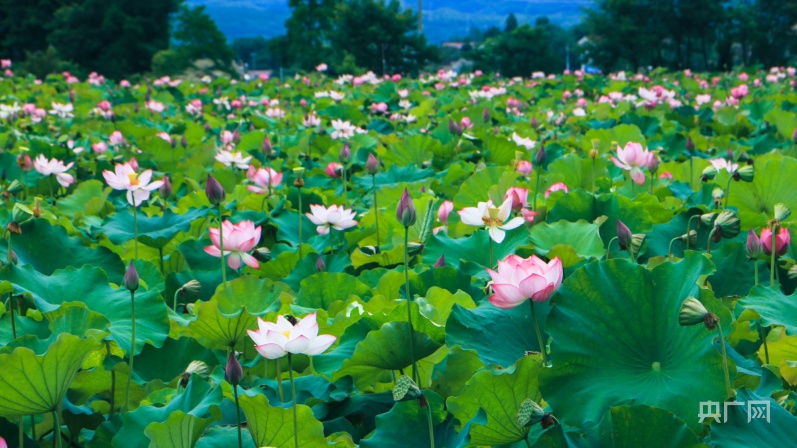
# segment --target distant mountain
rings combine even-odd
[[[448,40],[454,35],[465,36],[472,27],[483,29],[493,26],[502,27],[508,15],[513,12],[521,23],[532,22],[539,16],[547,16],[552,22],[564,25],[572,25],[579,22],[582,8],[591,5],[591,0],[424,0],[424,31],[430,42],[439,43]],[[186,0],[190,5],[205,5],[208,12],[229,39],[254,36],[274,37],[285,33],[284,22],[291,15],[286,0]],[[408,7],[417,8],[417,2],[402,0],[403,4]]]

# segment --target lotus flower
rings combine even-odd
[[[258,317],[258,330],[247,330],[254,343],[256,350],[264,357],[268,359],[278,359],[289,353],[294,354],[304,354],[310,356],[314,356],[322,353],[326,350],[338,339],[331,335],[318,335],[318,325],[316,319],[316,313],[312,313],[299,320],[295,325],[283,316],[278,316],[276,323],[265,321]]]
[[[50,114],[55,115],[62,119],[74,117],[73,111],[74,109],[71,103],[64,104],[53,102],[50,103],[52,108],[49,112]]]
[[[56,159],[52,159],[48,160],[44,155],[40,154],[33,162],[33,166],[37,172],[44,176],[55,175],[58,183],[67,189],[74,181],[74,177],[71,175],[65,172],[72,167],[74,163],[71,162],[65,166],[63,162]]]
[[[358,223],[354,219],[356,212],[338,205],[331,205],[328,209],[322,205],[310,204],[311,213],[305,213],[312,223],[317,226],[317,232],[320,234],[328,234],[331,228],[341,231],[355,226]]]
[[[517,187],[510,187],[505,194],[504,199],[511,199],[512,203],[512,211],[518,212],[528,204],[528,189]]]
[[[232,167],[234,165],[237,169],[245,170],[249,168],[249,162],[252,158],[252,156],[244,157],[240,151],[234,152],[226,150],[221,150],[216,154],[215,159],[219,162],[223,164],[228,167]]]
[[[557,191],[563,191],[566,193],[570,192],[567,186],[567,185],[562,182],[558,182],[552,185],[545,191],[544,196],[546,199],[553,193]]]
[[[261,234],[261,226],[255,227],[253,221],[243,221],[237,224],[233,224],[229,221],[224,221],[222,227],[224,246],[223,250],[228,264],[232,269],[237,270],[241,265],[241,260],[247,265],[255,269],[259,269],[259,263],[253,256],[248,254],[249,251],[253,250],[260,240]],[[213,245],[204,247],[205,252],[214,257],[221,257],[219,228],[210,228],[209,231],[211,240]]]
[[[259,194],[267,193],[269,189],[280,185],[283,177],[283,174],[271,168],[265,168],[255,169],[254,166],[249,166],[247,173],[247,178],[255,184],[247,186],[247,189],[252,192]]]
[[[329,176],[335,178],[340,178],[342,173],[343,167],[341,163],[335,162],[330,162],[325,169],[325,173]]]
[[[488,298],[491,303],[497,307],[505,309],[514,308],[529,299],[535,302],[543,302],[548,300],[561,284],[563,277],[563,269],[561,260],[557,257],[547,263],[533,255],[529,258],[525,259],[515,255],[511,255],[504,260],[498,262],[498,270],[486,269],[492,280],[489,285],[495,293]]]
[[[438,219],[442,224],[447,224],[449,215],[453,209],[453,202],[449,200],[445,200],[440,206],[438,210]]]
[[[515,229],[524,223],[524,218],[516,217],[506,222],[509,217],[512,207],[512,199],[510,198],[504,201],[500,207],[496,208],[490,199],[486,202],[479,202],[477,207],[466,207],[458,212],[463,223],[473,226],[484,227],[488,230],[489,234],[493,241],[500,244],[505,239],[505,231]]]
[[[130,163],[125,163],[115,165],[114,173],[108,170],[103,171],[103,176],[108,184],[112,188],[116,190],[127,190],[127,201],[134,207],[149,199],[151,191],[159,188],[164,182],[158,181],[151,182],[152,170],[146,170],[139,175]]]
[[[781,226],[779,231],[775,237],[775,243],[776,253],[779,257],[785,255],[790,244],[790,233],[788,229]],[[772,231],[768,228],[763,228],[761,231],[760,241],[763,247],[764,252],[767,256],[771,256],[772,252]]]
[[[645,184],[645,173],[641,170],[650,164],[650,158],[656,155],[643,148],[641,144],[633,142],[628,142],[624,148],[618,148],[616,157],[611,158],[612,162],[619,168],[630,171],[631,178],[639,185]]]

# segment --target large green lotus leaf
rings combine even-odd
[[[765,226],[774,213],[774,205],[782,202],[793,210],[797,210],[797,189],[793,188],[792,181],[797,174],[797,159],[776,155],[758,157],[755,164],[755,175],[752,182],[734,182],[730,189],[728,201],[730,206],[737,208],[743,230],[751,228],[759,228]],[[795,219],[793,214],[790,219]]]
[[[762,321],[765,326],[776,325],[781,325],[785,327],[785,333],[792,336],[797,334],[797,295],[788,296],[782,293],[779,287],[770,287],[766,285],[758,285],[753,288],[748,296],[741,299],[736,304],[744,309],[753,309],[760,315]]]
[[[106,199],[111,190],[106,188],[102,181],[91,179],[79,183],[73,192],[68,196],[58,200],[56,207],[61,211],[69,216],[73,216],[79,213],[87,215],[98,215],[105,211],[106,207]]]
[[[457,269],[461,268],[463,260],[477,266],[480,274],[487,276],[484,267],[490,267],[490,238],[488,232],[482,229],[478,229],[469,237],[453,239],[446,234],[441,232],[430,237],[424,249],[422,256],[424,264],[433,265],[441,255],[445,256],[446,264]],[[504,241],[500,244],[492,243],[493,257],[493,264],[509,255],[514,254],[517,248],[529,243],[529,231],[524,225],[516,229],[507,232]],[[462,270],[471,276],[477,273]]]
[[[182,337],[178,338],[168,338],[159,349],[149,345],[145,346],[143,351],[136,356],[135,363],[136,375],[146,381],[160,379],[167,383],[185,371],[189,364],[195,360],[203,361],[211,366],[219,362],[212,351],[202,346],[196,339],[189,337]],[[252,345],[250,353],[255,351]]]
[[[188,414],[180,410],[173,412],[165,422],[153,422],[145,428],[145,434],[150,440],[149,448],[193,448],[201,436],[210,424],[217,420],[221,419],[221,411],[216,407],[210,407],[211,418],[203,418]]]
[[[711,423],[711,440],[717,447],[728,448],[769,447],[777,447],[787,445],[794,440],[794,434],[797,434],[797,418],[768,396],[759,396],[755,392],[745,389],[738,390],[736,401],[742,405],[732,405],[722,410],[722,417],[719,423],[715,421]]]
[[[415,300],[419,307],[421,314],[431,321],[443,328],[454,306],[457,305],[467,309],[471,309],[477,306],[469,294],[459,290],[454,293],[436,286],[432,286],[426,292],[425,297],[419,297]]]
[[[768,345],[769,357],[771,364],[778,366],[784,363],[797,361],[797,336],[787,336],[785,329],[779,329],[771,332],[768,336]],[[758,351],[759,359],[764,360],[766,355],[763,344]],[[772,333],[776,333],[776,337],[773,337]]]
[[[238,441],[237,428],[233,426],[211,426],[205,433],[196,443],[195,448],[228,448],[237,446]],[[242,441],[245,447],[253,446],[253,442],[249,431],[243,431],[242,436]]]
[[[68,334],[62,334],[52,343],[44,354],[37,355],[34,351],[24,347],[19,347],[9,354],[0,354],[0,386],[4,392],[0,396],[0,416],[11,419],[18,416],[36,415],[52,411],[58,408],[69,386],[86,358],[99,344],[95,339],[84,339]]]
[[[156,248],[163,248],[180,232],[188,231],[193,221],[206,216],[210,212],[206,209],[190,209],[178,215],[167,208],[162,216],[149,217],[139,211],[138,218],[138,240],[145,245]],[[121,245],[134,239],[134,221],[132,210],[127,210],[116,214],[105,222],[100,229],[114,244]]]
[[[461,271],[448,266],[430,269],[416,275],[410,271],[410,294],[422,296],[426,295],[430,289],[434,287],[444,289],[452,293],[459,291],[463,291],[472,297],[479,299],[484,297],[484,292],[471,284],[471,277]],[[405,298],[405,288],[400,289],[401,296]]]
[[[714,268],[703,255],[690,252],[681,262],[660,264],[651,271],[622,259],[590,263],[569,276],[553,300],[553,306],[546,322],[547,330],[553,341],[551,345],[552,368],[543,370],[540,375],[541,390],[556,415],[565,423],[573,426],[588,427],[595,425],[609,407],[629,403],[644,404],[669,410],[696,430],[699,426],[696,410],[702,400],[725,400],[724,378],[721,354],[711,343],[717,334],[700,325],[685,327],[679,325],[679,312],[682,302],[691,296],[699,297],[711,312],[717,314],[730,331],[730,314],[706,289],[702,295],[697,283]],[[581,396],[579,406],[572,406],[572,396]]]
[[[654,448],[690,448],[700,446],[697,435],[680,419],[667,410],[642,405],[620,406],[613,407],[607,411],[600,425],[600,447],[635,448],[639,447]]]
[[[372,197],[373,183],[375,179],[377,187],[386,186],[396,186],[402,183],[409,183],[423,181],[431,177],[435,176],[435,171],[429,168],[423,169],[418,165],[412,165],[400,166],[393,163],[387,170],[378,172],[375,176],[367,175],[363,173],[363,175],[355,175],[352,177],[353,183],[357,188],[362,188],[369,191],[369,201]]]
[[[517,177],[514,172],[503,167],[497,166],[493,166],[477,171],[463,182],[458,193],[453,200],[455,210],[460,210],[465,207],[476,207],[479,202],[485,202],[490,198],[497,207],[503,202],[503,196],[509,187],[513,186]]]
[[[111,323],[111,338],[126,352],[130,352],[132,339],[132,328],[130,292],[124,286],[114,289],[109,283],[108,275],[98,267],[86,265],[78,269],[72,268],[62,269],[48,276],[34,270],[29,266],[19,267],[11,264],[0,271],[0,278],[14,283],[15,291],[30,293],[38,309],[43,313],[50,313],[55,311],[65,303],[72,302],[83,302],[89,309],[106,317]],[[168,336],[169,326],[167,307],[156,290],[139,291],[136,295],[136,312],[137,330],[136,353],[140,353],[147,342],[158,348]],[[118,281],[122,280],[121,274]]]
[[[269,405],[267,398],[263,395],[252,396],[244,394],[240,396],[240,407],[246,417],[247,427],[257,447],[291,448],[295,446],[295,438],[293,422],[293,411],[289,408],[273,407]],[[324,437],[323,424],[315,418],[312,409],[304,405],[296,405],[299,446],[310,448],[316,447],[321,448],[327,448],[327,443]]]
[[[536,253],[545,257],[556,245],[565,245],[573,247],[580,258],[585,258],[601,259],[605,254],[604,244],[600,235],[600,227],[607,218],[599,217],[593,224],[582,220],[575,222],[562,221],[550,223],[544,222],[534,226],[530,233],[530,239]]]
[[[465,350],[458,346],[454,346],[449,352],[443,360],[434,366],[433,378],[437,381],[437,392],[446,397],[461,395],[467,383],[475,372],[482,369],[484,365],[474,350]]]
[[[341,369],[333,374],[332,380],[336,381],[346,376],[351,376],[359,387],[366,387],[377,381],[385,371],[394,371],[406,368],[411,365],[410,347],[408,329],[408,324],[404,322],[388,322],[377,330],[369,332],[367,336],[357,344],[350,358],[343,361]],[[415,359],[420,360],[434,353],[441,345],[426,334],[416,329],[413,334]]]
[[[125,413],[122,417],[123,425],[113,439],[113,448],[149,448],[150,440],[145,434],[145,429],[151,424],[157,422],[167,422],[170,415],[175,412],[180,411],[191,416],[203,418],[209,413],[215,413],[211,409],[217,407],[222,399],[222,389],[214,386],[194,374],[186,388],[179,393],[172,391],[170,399],[164,406],[142,406],[133,411]]]
[[[66,229],[60,226],[54,226],[44,219],[35,219],[22,226],[23,234],[12,234],[13,249],[21,262],[30,265],[42,274],[49,275],[58,269],[70,267],[81,267],[85,265],[100,266],[112,278],[122,278],[125,268],[119,256],[104,247],[99,246],[94,248],[88,247],[80,238],[67,236]]]
[[[434,151],[441,145],[438,140],[430,136],[422,134],[415,134],[401,139],[390,145],[388,149],[381,155],[381,159],[388,165],[396,164],[402,166],[412,165],[417,166],[422,166],[424,162],[432,158]]]
[[[600,159],[593,159],[581,157],[575,153],[571,153],[551,163],[549,167],[549,183],[552,184],[559,182],[565,183],[571,191],[578,189],[592,191],[593,179],[593,173],[592,168],[594,160],[595,168],[595,178],[608,176],[607,167],[608,162],[604,160]]]
[[[350,274],[342,273],[319,272],[301,281],[298,296],[297,304],[305,307],[312,308],[327,309],[331,303],[339,300],[344,301],[348,299],[350,295],[354,295],[366,300],[371,294],[369,287]]]
[[[717,297],[744,296],[755,286],[754,262],[747,258],[746,246],[744,242],[724,240],[724,243],[715,250],[712,248],[711,259],[717,270],[707,278]],[[759,280],[769,279],[769,263],[758,260],[759,268]]]
[[[458,345],[467,350],[476,350],[481,360],[486,364],[497,364],[506,368],[512,365],[529,351],[541,352],[534,328],[529,302],[508,310],[498,308],[484,300],[477,308],[469,309],[455,305],[446,323],[446,343],[450,346]],[[537,310],[537,320],[545,339],[545,321],[550,309],[550,302],[534,303]],[[495,343],[495,336],[500,334],[502,338],[500,345]]]
[[[16,311],[14,314],[16,335],[18,337],[26,335],[32,335],[42,339],[47,338],[50,334],[48,327],[48,322],[40,317],[36,318],[29,316],[21,317]],[[0,300],[0,349],[14,340],[14,333],[12,330],[10,310]]]
[[[616,220],[619,219],[630,228],[633,233],[647,233],[652,229],[653,219],[643,203],[635,202],[624,196],[613,194],[601,194],[596,197],[583,191],[574,191],[560,197],[553,207],[549,209],[546,219],[547,222],[555,222],[563,220],[571,222],[582,220],[593,222],[600,216],[605,216],[609,218],[601,224],[600,233],[605,244],[617,235],[616,230]]]
[[[460,396],[447,399],[447,406],[460,422],[467,422],[474,419],[481,409],[486,415],[486,424],[477,424],[470,426],[470,445],[482,445],[493,446],[513,443],[526,439],[529,429],[519,425],[516,421],[516,416],[521,403],[526,399],[530,399],[538,403],[542,401],[537,381],[538,373],[543,369],[541,356],[528,356],[520,359],[517,364],[505,370],[501,369],[497,371],[483,370],[475,373]]]
[[[243,306],[250,315],[261,316],[269,312],[273,312],[279,310],[279,296],[284,292],[293,292],[283,283],[260,278],[253,276],[243,276],[227,282],[227,287],[218,289],[212,300],[218,303],[219,312],[225,315],[237,314]]]
[[[224,314],[219,311],[217,302],[211,301],[209,302],[197,302],[195,309],[197,318],[188,325],[189,332],[194,335],[203,346],[212,349],[220,349],[232,347],[239,347],[245,340],[248,329],[254,330],[257,326],[257,318],[241,308],[238,313],[230,314]]]
[[[584,141],[589,142],[594,139],[599,139],[599,150],[603,153],[607,153],[611,151],[612,142],[617,142],[619,146],[623,146],[629,142],[637,142],[647,147],[647,143],[641,131],[636,125],[628,124],[621,124],[609,129],[591,130],[586,133],[584,137]]]
[[[445,447],[452,446],[446,443],[448,434],[439,427],[446,419],[448,414],[444,408],[442,398],[433,391],[423,391],[430,409],[420,409],[419,401],[413,400],[402,402],[397,402],[390,411],[376,417],[376,429],[372,435],[360,441],[360,448],[397,448],[430,446],[428,413],[431,409],[433,427],[436,427],[434,431],[435,446]]]
[[[83,337],[90,336],[98,340],[102,340],[110,333],[109,328],[111,324],[109,320],[101,314],[88,309],[84,303],[80,302],[75,302],[62,306],[54,312],[48,314],[47,318],[51,319],[49,326],[52,335],[58,335],[62,333],[68,333],[76,336]]]

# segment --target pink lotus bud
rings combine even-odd
[[[436,268],[441,268],[446,266],[445,257],[445,256],[443,253],[434,264],[433,267]]]
[[[621,249],[625,250],[632,245],[633,236],[629,228],[623,223],[618,219],[616,222],[616,229],[618,241]]]
[[[208,175],[205,191],[208,198],[211,204],[215,206],[218,205],[224,201],[226,197],[226,193],[223,187],[219,183],[212,175]]]
[[[300,101],[300,105],[302,108],[306,108],[307,107],[307,103],[306,99],[302,98]]]
[[[415,224],[417,217],[414,203],[406,187],[397,207],[396,216],[399,222],[405,227],[409,227]]]
[[[225,379],[228,383],[234,387],[238,386],[240,382],[243,377],[243,372],[242,367],[235,355],[235,351],[231,349],[225,369]]]
[[[159,192],[161,197],[165,199],[170,197],[172,193],[172,187],[168,176],[164,175],[162,181],[163,182],[159,188]]]
[[[488,108],[484,108],[482,114],[482,118],[485,123],[490,121],[491,118],[490,113]]]
[[[463,129],[469,129],[473,127],[473,123],[471,121],[469,117],[465,116],[460,120],[460,124]]]
[[[781,227],[778,233],[775,237],[775,251],[778,256],[782,256],[785,255],[790,244],[790,232],[785,227]],[[767,256],[771,256],[772,252],[772,231],[768,228],[761,229],[761,235],[760,240],[763,246],[764,252]]]
[[[449,132],[454,135],[461,135],[463,131],[462,127],[461,127],[455,122],[451,119],[450,119],[448,124]]]
[[[532,165],[530,161],[522,160],[518,162],[517,167],[517,171],[527,177],[529,176],[533,169]]]
[[[335,178],[340,178],[342,174],[343,167],[340,163],[336,162],[330,162],[325,169],[325,173],[329,176]]]
[[[512,207],[513,211],[518,212],[527,205],[528,191],[527,189],[518,187],[510,187],[507,191],[504,196],[504,200],[511,199]]]
[[[19,166],[22,171],[26,172],[33,168],[33,165],[29,155],[25,154],[23,155],[19,155],[17,159],[18,166]]]
[[[263,140],[262,144],[261,145],[261,149],[262,153],[266,156],[268,156],[272,153],[273,149],[273,147],[272,143],[269,138],[267,134]]]
[[[138,171],[139,167],[139,165],[135,157],[131,157],[130,161],[128,163],[131,168],[135,171]]]
[[[339,159],[342,163],[346,163],[350,160],[351,156],[351,151],[349,146],[348,143],[344,143],[344,144],[339,153]]]
[[[448,218],[454,207],[453,202],[449,200],[445,200],[440,206],[438,210],[438,219],[442,224],[447,224]]]
[[[658,177],[661,179],[666,179],[671,180],[673,179],[673,175],[668,171],[664,172]]]
[[[395,83],[397,83],[401,81],[402,80],[402,76],[399,74],[395,74],[391,77],[391,81]]]
[[[92,144],[92,150],[97,154],[101,154],[107,152],[107,145],[103,142],[100,142]]]
[[[535,162],[537,166],[537,167],[541,167],[545,162],[546,158],[546,155],[544,145],[540,145],[540,147],[535,156]]]
[[[124,276],[124,284],[127,289],[132,292],[136,291],[139,286],[139,276],[137,271],[132,260],[129,265]]]
[[[315,265],[318,272],[322,272],[326,271],[326,265],[323,259],[323,257],[319,256],[316,261]]]
[[[374,175],[378,172],[379,164],[378,160],[374,155],[373,153],[369,153],[366,164],[366,172],[369,174]]]
[[[762,257],[764,253],[762,242],[754,230],[755,229],[750,229],[747,238],[746,243],[747,257],[753,260],[756,260]],[[771,240],[771,238],[771,231],[769,236]],[[771,241],[770,242],[771,247]]]

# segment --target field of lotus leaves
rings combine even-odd
[[[40,80],[13,75],[10,68],[0,80],[0,221],[4,228],[0,250],[0,447],[467,447],[787,447],[797,433],[797,251],[789,244],[797,209],[797,79],[793,68],[718,74],[671,73],[588,75],[579,72],[508,79],[489,74],[443,72],[414,79],[370,75],[332,77],[321,71],[294,78],[110,81],[95,73],[83,81],[67,73]]]

